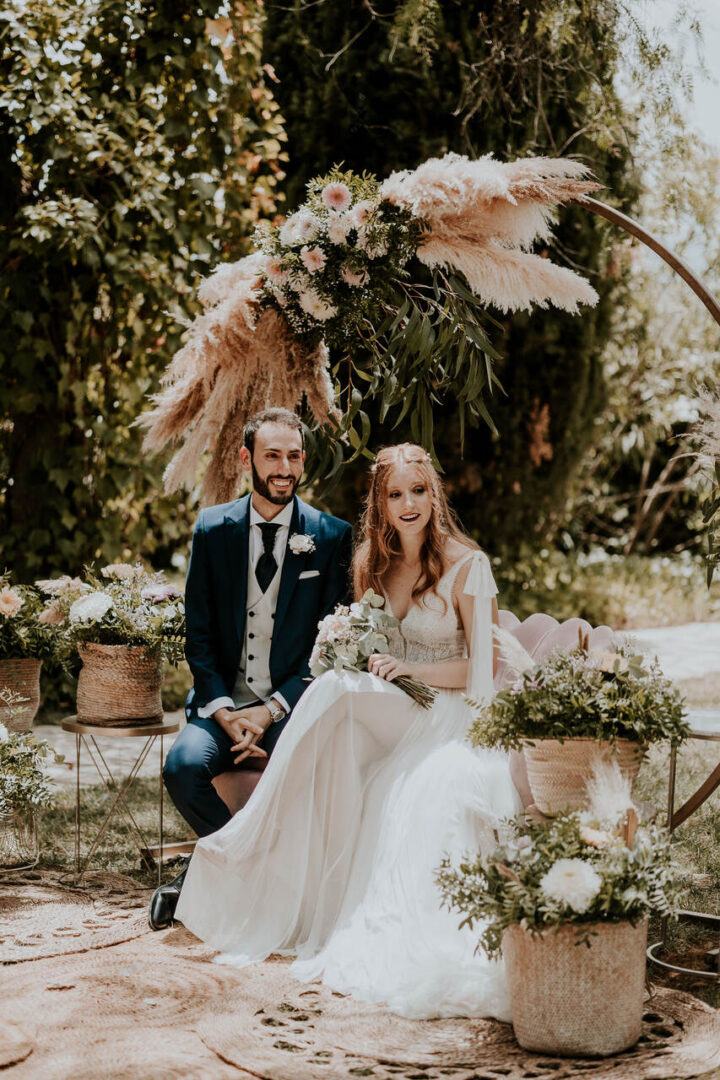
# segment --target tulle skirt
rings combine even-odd
[[[521,809],[504,754],[472,749],[464,739],[472,715],[460,691],[440,691],[432,710],[421,710],[399,688],[367,673],[325,673],[304,693],[249,803],[223,829],[199,841],[187,872],[176,915],[185,926],[219,951],[218,962],[241,966],[276,953],[296,956],[292,971],[300,980],[320,979],[331,988],[366,1000],[386,1003],[391,1010],[408,1017],[489,1016],[510,1019],[503,965],[475,951],[477,934],[458,927],[460,915],[443,909],[434,876],[444,854],[455,860],[468,851],[491,850],[502,822]]]

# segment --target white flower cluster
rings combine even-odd
[[[106,592],[95,591],[81,597],[73,602],[69,611],[69,620],[71,624],[96,622],[102,619],[114,606],[113,599]]]
[[[258,241],[264,253],[258,264],[265,277],[265,288],[284,309],[292,321],[294,307],[296,316],[322,324],[338,315],[339,309],[335,301],[338,285],[360,290],[370,283],[368,262],[388,254],[387,224],[383,219],[379,194],[375,199],[354,197],[348,184],[333,179],[324,186],[316,197],[289,217],[278,230],[259,230]]]
[[[599,893],[602,886],[602,879],[589,863],[579,858],[560,858],[540,880],[540,887],[545,896],[564,905],[577,914],[585,913]]]

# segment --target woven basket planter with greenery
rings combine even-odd
[[[538,739],[525,743],[523,748],[529,784],[535,805],[542,814],[553,815],[569,809],[583,809],[587,804],[587,784],[592,774],[593,762],[598,758],[607,761],[616,761],[623,774],[627,776],[632,786],[637,777],[646,750],[637,743],[626,739],[617,739],[614,743],[587,738],[569,738],[562,741],[551,739]]]
[[[436,876],[445,905],[463,914],[461,926],[478,927],[479,946],[490,958],[503,957],[508,980],[509,1010],[518,1043],[525,1049],[555,1055],[610,1055],[631,1047],[640,1037],[645,973],[648,917],[668,918],[676,914],[681,882],[681,870],[673,861],[669,833],[653,823],[641,824],[630,797],[628,782],[616,765],[596,766],[588,809],[535,821],[521,815],[503,828],[505,839],[494,851],[471,853],[458,862],[445,858]]]
[[[628,921],[559,926],[534,935],[517,924],[505,929],[502,948],[510,992],[513,1028],[518,1043],[525,1049],[554,1055],[577,1056],[605,1056],[618,1053],[634,1045],[640,1038],[645,984],[647,933],[647,918],[634,925]]]
[[[515,682],[495,695],[491,702],[476,703],[477,715],[468,735],[475,746],[523,751],[532,795],[538,810],[547,815],[586,806],[586,786],[593,773],[593,764],[598,758],[616,762],[632,784],[637,776],[648,744],[665,741],[676,748],[687,736],[689,729],[681,696],[655,662],[634,654],[629,644],[618,645],[613,652],[592,653],[585,638],[575,650],[553,652],[539,664],[514,640],[508,644],[508,631],[496,632],[504,658],[515,672]]]
[[[99,725],[130,725],[162,719],[163,713],[161,696],[162,676],[161,659],[148,656],[143,646],[107,645],[85,643],[77,646],[82,663],[77,688],[77,717],[80,722]]]
[[[184,607],[180,591],[165,580],[162,574],[146,571],[140,564],[118,563],[103,567],[98,574],[86,569],[84,579],[65,577],[38,583],[47,596],[45,615],[56,626],[59,638],[58,657],[65,662],[77,651],[82,662],[77,689],[77,715],[80,722],[105,726],[130,726],[163,719],[161,693],[163,660],[177,665],[183,656],[184,634]]]
[[[0,703],[0,721],[11,731],[30,731],[40,706],[40,673],[43,661],[35,659],[0,659],[0,691],[7,690],[23,702],[15,708],[10,708]]]

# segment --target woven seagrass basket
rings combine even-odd
[[[27,700],[18,710],[0,707],[0,721],[6,725],[9,730],[23,732],[31,730],[40,702],[40,675],[42,660],[23,658],[25,659],[8,659],[0,661],[0,689],[8,688]]]
[[[510,991],[512,1019],[516,1039],[523,1048],[537,1052],[566,1056],[608,1056],[632,1047],[640,1038],[645,986],[647,919],[633,926],[628,922],[603,922],[550,928],[535,936],[518,925],[510,926],[503,934],[503,952]],[[583,943],[579,931],[589,935],[589,946]]]
[[[111,645],[84,643],[78,649],[82,664],[77,687],[77,717],[80,722],[102,726],[123,725],[130,726],[163,719],[161,695],[162,673],[160,660],[148,656],[143,646]]]
[[[587,805],[586,784],[591,779],[593,762],[597,756],[606,761],[616,761],[621,770],[634,785],[644,756],[644,746],[622,738],[613,743],[586,738],[569,738],[562,742],[552,739],[539,739],[524,743],[523,750],[527,768],[528,780],[535,805],[544,814],[552,816],[565,810],[584,809]]]

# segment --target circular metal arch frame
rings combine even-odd
[[[719,326],[720,324],[720,303],[699,277],[673,252],[632,218],[600,201],[589,196],[577,200],[577,205],[584,207],[628,232],[657,254],[686,282],[701,301]]]

